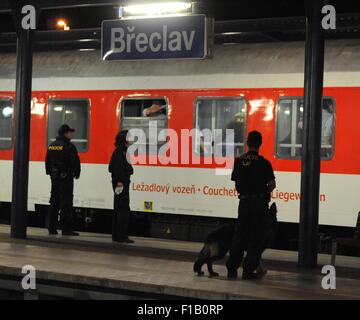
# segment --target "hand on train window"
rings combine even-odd
[[[150,107],[143,110],[143,116],[147,117],[158,116],[162,116],[166,115],[164,113],[166,109],[166,106],[159,103],[153,103]]]

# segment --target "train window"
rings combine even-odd
[[[244,98],[238,97],[206,97],[196,99],[196,115],[195,124],[201,136],[199,137],[195,137],[194,142],[195,153],[197,154],[210,156],[215,153],[221,151],[222,155],[229,154],[229,150],[233,156],[234,154],[238,156],[245,152],[246,129],[246,102]],[[212,132],[214,142],[206,141],[210,139],[204,137],[204,131]],[[220,136],[217,138],[214,131],[220,132]],[[216,144],[222,145],[218,148],[216,152]]]
[[[292,159],[297,159],[301,157],[302,143],[303,115],[303,111],[304,105],[303,98],[293,98],[292,97],[279,99],[277,107],[276,141],[276,153],[279,158]],[[335,101],[331,98],[324,98],[322,108],[322,123],[321,146],[321,159],[328,160],[333,157],[334,134],[335,116]]]
[[[73,142],[77,148],[79,152],[85,152],[88,150],[89,138],[89,122],[90,104],[88,99],[50,99],[48,105],[47,141],[48,145],[53,142],[58,134],[58,129],[62,124],[66,124],[75,129]]]
[[[141,129],[145,133],[146,141],[138,141],[137,143],[146,145],[147,153],[158,152],[159,148],[166,143],[167,129],[168,124],[167,117],[167,112],[168,108],[166,100],[163,98],[158,98],[154,99],[150,98],[142,99],[133,98],[122,100],[121,107],[121,130]],[[150,136],[151,132],[155,132]],[[149,146],[156,147],[154,149]]]
[[[8,99],[0,99],[0,149],[4,150],[11,149],[12,145],[12,136],[13,116],[13,104],[12,100]]]

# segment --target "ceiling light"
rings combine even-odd
[[[64,19],[59,19],[58,21],[57,19],[56,26],[57,27],[64,30],[69,30],[70,28],[67,23]]]
[[[158,15],[170,13],[174,13],[181,12],[187,10],[191,8],[191,3],[186,1],[177,1],[173,2],[168,2],[148,4],[129,5],[124,7],[123,9],[126,14],[139,15],[154,15],[158,14]]]

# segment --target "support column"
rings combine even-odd
[[[26,219],[28,191],[29,159],[30,129],[31,101],[32,69],[32,50],[33,30],[25,30],[21,28],[21,6],[17,5],[13,10],[14,19],[17,29],[17,60],[16,83],[15,125],[14,147],[13,170],[12,205],[11,212],[11,238],[26,238],[26,230],[27,226]]]
[[[323,0],[305,0],[306,10],[306,33],[305,56],[304,110],[304,127],[302,141],[302,162],[301,185],[300,219],[299,230],[299,252],[298,261],[300,266],[312,268],[317,266],[318,241],[319,201],[320,171],[321,139],[322,115],[323,76],[324,70],[324,36],[321,24],[322,16],[321,11],[323,4]]]

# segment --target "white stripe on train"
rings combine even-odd
[[[303,74],[265,74],[261,75],[247,74],[232,75],[226,74],[217,74],[215,75],[170,76],[126,77],[83,78],[34,78],[32,87],[33,91],[49,91],[82,90],[86,91],[95,90],[121,90],[182,89],[213,89],[236,88],[246,89],[249,88],[303,88]],[[360,72],[342,73],[325,73],[324,82],[324,87],[360,87]],[[15,81],[0,79],[0,91],[15,91]]]
[[[237,199],[231,191],[235,187],[228,176],[215,175],[215,169],[135,166],[135,174],[132,179],[131,192],[131,208],[135,211],[144,211],[145,202],[152,207],[152,212],[157,212],[206,216],[235,218],[237,214]],[[360,181],[360,175],[328,174],[321,174],[321,181],[320,224],[326,225],[351,226],[356,224],[357,213],[360,207],[360,199],[357,192]],[[75,184],[75,197],[74,205],[78,207],[112,209],[113,203],[113,195],[107,165],[82,164],[82,177]],[[279,221],[290,222],[299,222],[299,202],[295,196],[300,190],[300,173],[290,172],[276,172],[277,187],[272,199],[277,203],[279,211],[278,215]],[[45,175],[44,162],[30,162],[29,194],[29,209],[34,210],[34,204],[48,204],[50,189],[49,177]],[[0,201],[11,202],[12,161],[0,161]],[[147,188],[141,186],[155,185],[160,187],[149,189],[157,192],[146,192]],[[338,185],[346,185],[346,188],[339,188]],[[161,190],[168,190],[166,193]]]

